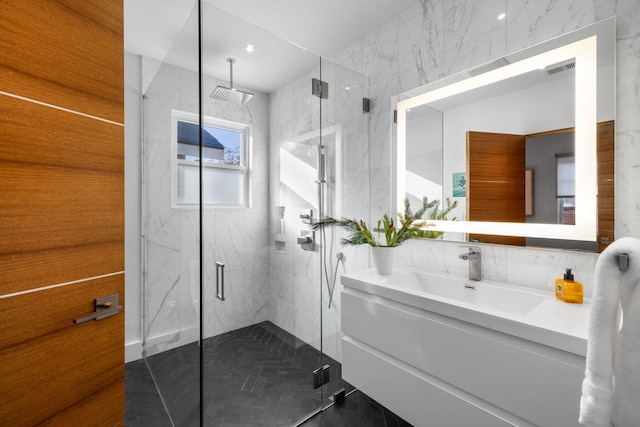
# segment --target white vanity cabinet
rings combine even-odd
[[[495,427],[500,426],[552,426],[563,427],[578,426],[578,414],[585,360],[583,355],[512,335],[492,328],[492,316],[481,326],[449,316],[422,308],[377,295],[373,286],[359,288],[347,279],[342,295],[343,358],[342,362],[343,378],[415,426]],[[514,321],[493,316],[497,323]],[[543,331],[536,331],[537,336],[544,335]]]

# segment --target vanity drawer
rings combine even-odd
[[[584,376],[584,358],[579,356],[436,314],[406,306],[375,297],[343,292],[342,297],[342,326],[345,334],[451,385],[536,425],[547,426],[577,426],[582,380]]]
[[[343,378],[414,426],[459,427],[463,426],[486,427],[505,427],[514,425],[450,392],[429,381],[405,366],[382,354],[373,352],[346,337],[343,341]]]

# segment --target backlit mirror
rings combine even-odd
[[[447,216],[447,220],[429,221],[429,229],[444,231],[444,239],[596,251],[613,238],[613,159],[615,104],[615,18],[610,18],[472,69],[401,94],[397,103],[397,134],[395,163],[396,211],[407,197],[417,207],[422,198],[457,201],[457,207]]]

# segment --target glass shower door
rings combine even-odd
[[[198,80],[198,3],[176,2],[173,13],[184,18],[184,25],[176,36],[172,47],[162,62],[142,57],[143,103],[143,214],[142,221],[144,257],[143,328],[143,355],[174,426],[200,426],[200,371],[199,326],[200,311],[199,292],[200,244],[199,231],[198,170],[200,162],[198,150],[184,151],[198,146]]]
[[[346,217],[369,220],[369,172],[371,168],[369,146],[369,124],[370,120],[369,81],[367,77],[324,58],[321,63],[322,80],[328,82],[329,96],[321,102],[322,127],[321,131],[325,157],[325,168],[324,215],[336,218]],[[369,268],[369,249],[362,246],[341,246],[340,239],[346,235],[342,229],[324,229],[317,238],[320,242],[320,301],[322,366],[329,366],[331,380],[323,388],[323,408],[352,393],[355,388],[343,379],[341,365],[342,348],[341,343],[341,293],[340,276],[346,272]]]
[[[144,320],[144,351],[146,361],[174,425],[185,426],[265,423],[295,425],[332,403],[333,394],[340,389],[352,390],[340,375],[340,313],[339,276],[342,272],[367,266],[368,254],[340,247],[334,231],[312,233],[309,226],[322,215],[366,217],[368,203],[368,116],[362,112],[362,98],[368,90],[366,79],[287,42],[205,2],[194,2],[189,9],[175,10],[185,15],[185,23],[164,62],[143,59],[144,113]],[[312,94],[313,79],[328,82],[327,97]],[[345,182],[364,190],[349,194]],[[255,44],[254,53],[244,49],[247,44]],[[277,52],[281,58],[260,51]]]
[[[317,249],[305,250],[297,241],[306,227],[304,212],[317,211],[315,174],[308,181],[300,175],[307,167],[316,168],[315,162],[297,162],[290,149],[301,136],[318,144],[320,101],[310,94],[311,79],[319,70],[319,58],[208,3],[203,3],[202,28],[202,113],[205,147],[210,153],[204,156],[202,223],[203,246],[202,381],[203,424],[208,426],[265,424],[293,425],[320,408],[322,388],[313,388],[313,371],[321,366],[320,325]],[[244,48],[249,44],[256,46],[252,53]]]

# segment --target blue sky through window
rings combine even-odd
[[[213,136],[225,147],[225,164],[240,164],[241,148],[241,138],[242,136],[240,132],[231,130],[208,126],[204,126],[207,131]]]

